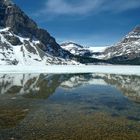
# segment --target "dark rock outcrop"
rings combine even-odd
[[[19,39],[19,38],[15,36],[5,35],[4,36],[11,44],[15,46],[20,45],[22,45],[22,43]]]

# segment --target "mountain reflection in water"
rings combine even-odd
[[[102,74],[98,75],[92,74],[78,74],[72,75],[74,74],[67,75],[69,74],[63,75],[55,75],[35,74],[16,74],[18,75],[12,74],[9,75],[7,74],[3,75],[0,75],[0,94],[5,94],[24,95],[30,98],[46,98],[50,95],[53,94],[58,87],[62,87],[66,89],[70,89],[89,84],[92,85],[110,85],[114,86],[120,90],[124,95],[137,102],[140,102],[140,76],[126,76],[120,75]]]
[[[79,139],[88,140],[97,138],[98,139],[116,139],[120,138],[129,139],[140,139],[140,103],[140,76],[129,76],[105,74],[62,74],[58,75],[38,74],[0,74],[0,139],[4,140],[8,140],[13,138],[23,140],[21,139],[31,140],[35,139],[42,140],[51,139],[49,140],[69,139],[74,140]]]

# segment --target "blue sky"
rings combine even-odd
[[[68,41],[74,41],[81,44],[88,46],[100,46],[113,44],[119,41],[125,35],[135,27],[135,26],[140,24],[140,0],[13,0],[16,4],[20,6],[27,14],[37,22],[40,27],[47,29],[50,34],[55,37],[58,43]]]

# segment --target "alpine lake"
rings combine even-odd
[[[131,75],[99,74],[0,74],[0,140],[140,140],[140,76]]]

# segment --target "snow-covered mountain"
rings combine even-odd
[[[72,42],[65,42],[67,43],[62,43],[60,46],[67,51],[68,51],[74,55],[84,56],[85,57],[98,58],[98,56],[109,46],[101,47],[85,47],[79,44]]]
[[[72,53],[72,54],[81,56],[103,60],[107,63],[118,64],[125,64],[140,65],[140,26],[137,26],[137,27],[122,39],[123,40],[119,42],[112,46],[100,47],[84,47],[75,43],[71,42],[61,44],[61,47],[66,50]],[[93,60],[90,60],[90,64],[92,61]]]
[[[37,24],[31,19],[15,4],[9,0],[0,0],[0,65],[38,65],[59,64],[79,64],[72,60],[72,55],[68,52],[62,49],[56,42],[54,38],[50,36],[50,35],[46,30],[39,28]]]
[[[90,50],[89,50],[81,45],[78,44],[73,42],[65,42],[67,43],[62,43],[61,46],[62,48],[68,51],[74,55],[85,56],[91,56],[91,54]]]
[[[80,64],[76,61],[83,63],[93,63],[91,64],[99,63],[126,64],[140,64],[140,26],[137,27],[125,37],[124,37],[122,41],[111,47],[106,46],[104,47],[85,47],[81,45],[71,42],[64,43],[60,46],[55,40],[46,30],[39,28],[37,24],[31,19],[15,4],[10,0],[0,0],[0,65],[38,65],[61,64]]]
[[[64,59],[61,57],[56,57],[40,49],[39,44],[40,46],[40,41],[36,39],[34,39],[30,40],[30,38],[26,38],[15,34],[10,31],[10,28],[3,28],[5,29],[0,29],[0,65],[40,65],[59,64],[76,64],[76,62],[68,59]],[[49,45],[48,47],[51,49],[51,48]]]
[[[134,64],[137,63],[135,64],[140,64],[140,26],[137,26],[137,27],[122,39],[122,41],[113,46],[108,48],[104,51],[102,55],[102,59],[110,59],[110,61],[118,63],[124,63],[126,62]]]

